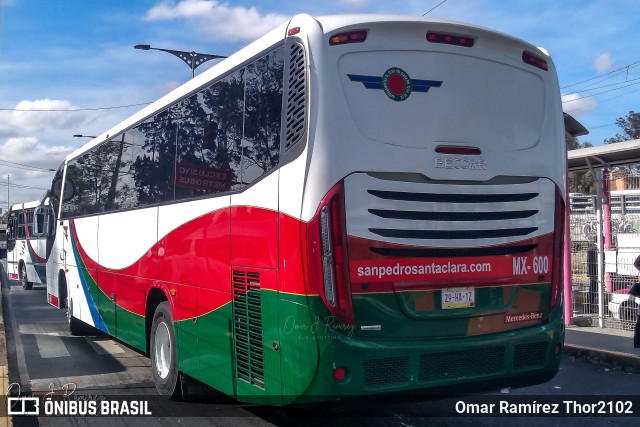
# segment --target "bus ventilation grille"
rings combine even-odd
[[[516,345],[514,355],[514,369],[522,369],[542,366],[546,363],[546,359],[548,348],[548,341],[547,341]]]
[[[392,386],[397,386],[409,383],[409,356],[400,356],[398,357],[392,357],[368,360],[364,360],[365,386],[368,388],[374,388]]]
[[[462,378],[479,376],[504,372],[505,368],[505,356],[506,352],[505,347],[491,347],[488,348],[432,354],[425,354],[420,356],[419,379],[420,382],[443,380],[456,380]]]
[[[236,366],[236,372],[237,378],[264,390],[264,362],[262,328],[262,321],[260,291],[260,273],[253,272],[233,270],[233,295],[234,335]]]
[[[305,55],[303,46],[299,43],[295,42],[289,46],[289,64],[287,84],[286,115],[286,122],[284,152],[288,151],[301,140],[305,133],[306,127],[306,108],[307,100]]]

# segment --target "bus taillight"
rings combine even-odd
[[[309,224],[309,242],[314,247],[310,248],[309,256],[315,258],[311,263],[320,261],[321,265],[316,273],[320,273],[321,280],[311,277],[317,291],[321,296],[328,309],[341,321],[346,324],[353,325],[354,323],[347,264],[344,198],[344,190],[343,183],[341,182],[330,190],[323,200],[320,208],[314,219]],[[314,236],[318,237],[317,241]]]
[[[470,37],[459,36],[447,34],[428,32],[426,36],[427,40],[432,43],[437,43],[453,45],[461,46],[466,47],[472,47],[474,44],[474,39]]]
[[[563,262],[564,248],[565,205],[565,203],[559,190],[556,188],[555,208],[554,231],[553,264],[553,269],[550,304],[549,308],[550,312],[555,307],[559,300],[563,287],[563,272],[564,266]]]
[[[546,61],[532,54],[527,52],[523,52],[522,57],[523,61],[528,64],[541,69],[545,71],[548,71],[548,65]]]
[[[367,31],[361,30],[359,31],[354,31],[332,35],[329,40],[329,44],[333,46],[335,45],[339,45],[351,43],[360,43],[365,41],[367,36]]]

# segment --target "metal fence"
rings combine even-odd
[[[591,324],[625,330],[633,330],[640,305],[640,298],[633,298],[628,293],[629,288],[640,279],[640,272],[633,264],[640,259],[640,177],[629,168],[610,175],[601,172],[599,180],[611,189],[608,216],[603,193],[598,196],[572,193],[570,197],[570,218],[572,289],[571,301],[574,317],[589,318]]]

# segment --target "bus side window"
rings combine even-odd
[[[53,227],[54,219],[53,214],[53,210],[49,207],[41,208],[43,207],[39,207],[35,209],[34,218],[34,222],[33,227],[34,231],[34,235],[38,237],[46,235],[51,234]]]
[[[35,210],[31,209],[27,211],[27,221],[26,226],[28,233],[27,231],[27,236],[31,237],[34,233],[34,211]]]
[[[7,229],[7,239],[10,240],[15,240],[16,238],[17,221],[15,215],[14,215],[9,218],[9,221]]]
[[[20,210],[17,214],[17,227],[16,238],[19,239],[25,239],[26,236],[25,223],[24,213]]]

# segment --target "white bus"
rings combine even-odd
[[[166,396],[178,395],[184,379],[195,378],[239,400],[277,405],[494,380],[515,384],[544,381],[557,373],[564,336],[562,318],[562,246],[564,229],[566,156],[560,92],[553,63],[545,51],[513,37],[471,25],[428,18],[369,15],[314,17],[300,14],[67,156],[53,185],[59,221],[47,270],[48,302],[67,311],[72,333],[87,323],[150,355],[157,391]]]
[[[34,284],[46,284],[47,232],[55,227],[48,197],[43,200],[39,200],[12,205],[8,214],[7,239],[7,275],[10,280],[19,280],[25,290],[30,290]]]

